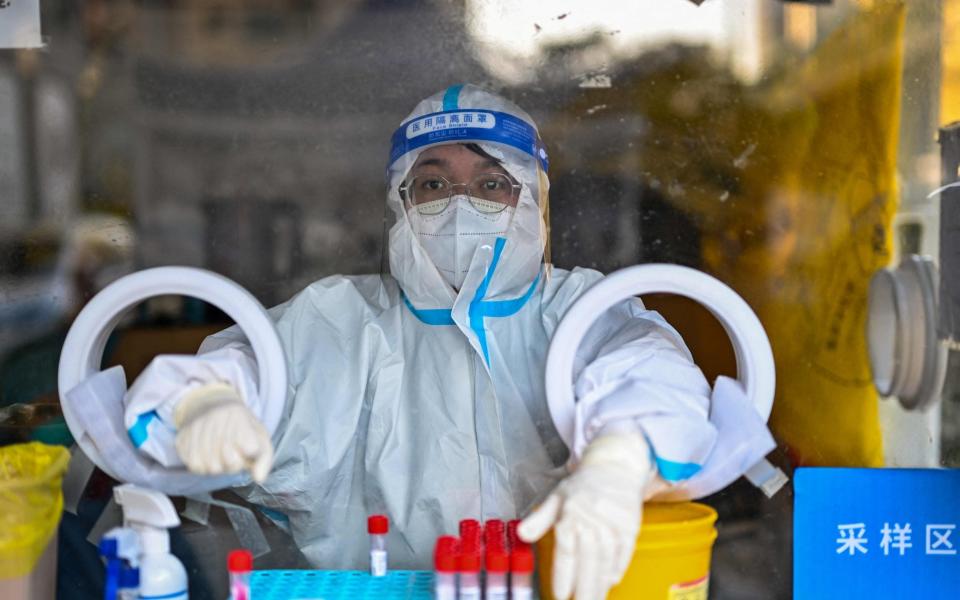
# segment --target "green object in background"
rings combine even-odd
[[[73,445],[75,441],[62,414],[47,422],[37,426],[33,429],[30,435],[30,440],[50,445],[69,447]]]
[[[11,350],[0,364],[0,445],[32,441],[53,445],[71,446],[74,442],[60,410],[57,386],[57,378],[60,354],[67,331],[59,329]]]
[[[0,409],[0,445],[20,443],[35,441],[53,445],[69,446],[73,444],[74,440],[64,419],[58,402],[40,402],[32,404],[14,404]]]
[[[74,440],[64,419],[60,408],[57,382],[60,356],[67,330],[61,328],[12,349],[0,361],[0,446],[9,444],[34,441],[52,445],[71,446]],[[117,335],[113,333],[108,340],[104,354],[105,360],[109,360],[117,341]]]
[[[66,328],[57,330],[10,350],[0,363],[0,408],[16,404],[32,403],[43,397],[49,397],[57,403],[57,377],[60,355],[67,332]]]

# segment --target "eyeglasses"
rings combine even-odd
[[[418,175],[404,182],[399,189],[400,195],[410,207],[416,208],[419,213],[425,215],[434,215],[443,212],[449,204],[457,188],[462,188],[472,206],[479,212],[493,214],[501,212],[509,206],[514,205],[522,186],[503,173],[487,173],[476,176],[468,183],[452,183],[441,175]]]

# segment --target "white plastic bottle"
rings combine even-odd
[[[124,526],[132,529],[138,534],[141,551],[140,564],[140,598],[162,598],[166,600],[188,600],[188,587],[186,570],[180,561],[170,553],[168,528],[180,526],[180,520],[169,498],[161,493],[129,484],[125,484],[114,488],[114,500],[121,506],[124,516]]]
[[[99,545],[100,553],[107,564],[105,583],[105,599],[110,600],[139,600],[139,562],[141,554],[139,543],[139,537],[136,532],[128,528],[117,527],[110,530],[103,536]],[[115,594],[110,595],[111,589]]]

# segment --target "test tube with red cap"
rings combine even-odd
[[[533,552],[529,545],[522,543],[511,549],[510,558],[510,578],[511,600],[532,600],[533,596],[532,578],[532,574],[534,570],[534,557]]]
[[[456,580],[458,565],[459,543],[456,537],[450,536],[442,536],[437,539],[434,555],[435,576],[434,581],[435,600],[457,600],[457,593]]]
[[[459,568],[459,600],[481,600],[480,572],[482,565],[481,548],[476,544],[465,540],[461,540],[458,568]]]
[[[500,549],[504,548],[505,540],[505,532],[504,521],[497,519],[492,519],[485,522],[484,527],[483,536],[485,545]]]
[[[229,575],[230,595],[230,600],[250,600],[250,581],[253,562],[253,558],[252,553],[248,550],[243,549],[231,551],[228,555],[227,566]]]
[[[485,560],[486,571],[485,600],[508,600],[509,589],[507,580],[510,566],[509,556],[505,548],[501,547],[488,546],[486,552],[486,562]]]
[[[470,543],[476,542],[478,545],[481,540],[482,529],[481,528],[480,522],[474,519],[465,519],[460,521],[459,526],[460,540]]]
[[[374,577],[382,577],[387,574],[388,558],[386,547],[386,535],[389,529],[389,523],[388,518],[384,515],[377,514],[368,517],[368,532],[370,536],[370,574]]]
[[[508,546],[511,548],[523,543],[518,536],[517,531],[520,521],[519,519],[512,519],[507,524],[507,538]]]

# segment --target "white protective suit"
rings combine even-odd
[[[471,86],[455,86],[421,102],[393,136],[387,203],[398,219],[389,232],[390,276],[326,276],[272,311],[289,362],[290,388],[283,420],[273,436],[277,460],[265,483],[238,488],[249,501],[285,515],[298,547],[320,568],[363,568],[367,561],[366,516],[384,512],[392,520],[389,541],[391,567],[428,568],[436,536],[456,531],[460,518],[513,518],[523,515],[563,477],[569,453],[554,428],[544,394],[544,369],[549,340],[568,307],[603,275],[588,269],[561,270],[544,264],[547,157],[530,116],[507,100]],[[636,300],[614,308],[593,327],[579,352],[575,385],[583,440],[614,418],[645,433],[661,476],[669,482],[690,478],[705,464],[718,436],[708,417],[710,388],[675,329]],[[432,145],[476,142],[524,186],[506,233],[478,246],[457,293],[445,280],[420,243],[397,190],[419,153]],[[189,389],[216,381],[234,385],[255,415],[262,409],[256,396],[256,370],[242,334],[234,327],[206,339],[197,357],[157,357],[126,395],[125,423],[139,449],[170,468],[183,467],[173,447],[175,406]]]

